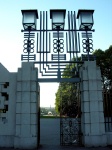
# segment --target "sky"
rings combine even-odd
[[[38,13],[40,11],[48,11],[51,9],[65,9],[68,11],[76,11],[77,14],[78,9],[93,9],[95,10],[94,15],[94,24],[93,29],[95,29],[95,31],[93,34],[93,44],[94,49],[99,49],[99,48],[103,50],[107,49],[111,44],[112,46],[112,0],[1,0],[0,3],[0,55],[0,63],[1,63],[11,72],[17,72],[18,67],[21,67],[21,54],[23,54],[23,33],[21,33],[21,29],[23,29],[22,24],[22,17],[21,10],[28,9],[38,9]],[[55,102],[55,94],[59,85],[56,83],[41,83],[40,86],[41,91],[40,94],[40,106],[53,107]],[[49,18],[49,22],[51,21]]]

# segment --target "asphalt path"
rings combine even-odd
[[[40,145],[60,145],[60,120],[59,118],[55,118],[49,119],[42,118],[41,120],[40,118]]]

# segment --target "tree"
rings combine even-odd
[[[99,67],[100,67],[101,71],[102,81],[105,88],[109,88],[112,82],[112,44],[107,50],[103,51],[101,49],[95,50],[96,51],[92,54],[96,55],[96,62]]]
[[[76,117],[79,112],[80,108],[79,101],[79,87],[77,85],[79,84],[73,83],[68,83],[64,82],[66,83],[61,83],[60,82],[59,87],[56,93],[55,106],[56,111],[62,115],[72,116]],[[76,64],[74,63],[72,64],[68,64],[64,70],[63,73],[63,78],[72,78],[78,75],[76,73],[75,75],[76,69]],[[75,60],[75,59],[76,58],[72,59]]]
[[[79,95],[77,94],[78,90],[78,87],[73,83],[60,83],[59,87],[56,93],[55,106],[57,112],[59,112],[64,115],[66,114],[69,115],[71,114],[75,116],[80,114],[80,93]],[[105,88],[109,93],[112,92],[112,44],[108,49],[104,51],[100,49],[95,50],[93,54],[96,55],[96,62],[98,66],[99,66],[101,70],[102,82],[103,88]],[[76,73],[75,75],[76,68],[76,64],[74,63],[72,64],[68,64],[63,72],[63,78],[72,78],[78,75]],[[79,69],[80,65],[80,63],[78,66]],[[75,57],[73,60],[75,61]],[[77,59],[80,60],[81,58]]]

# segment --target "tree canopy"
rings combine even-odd
[[[55,104],[56,111],[62,113],[63,115],[67,114],[68,115],[72,115],[76,117],[78,114],[80,117],[80,93],[78,94],[79,87],[74,83],[60,83],[59,87],[56,93]],[[104,86],[103,88],[105,88],[111,90],[112,90],[112,44],[109,48],[104,51],[100,49],[96,49],[93,54],[96,56],[96,62],[98,66],[99,66],[101,70],[102,82]],[[68,64],[63,72],[63,78],[72,78],[78,75],[76,73],[75,75],[76,69],[76,64],[74,63],[72,64]],[[75,57],[73,60],[75,61]],[[80,67],[80,63],[79,66],[77,67]],[[80,58],[79,59],[80,61]]]
[[[112,44],[109,48],[104,51],[100,49],[95,50],[93,54],[96,56],[96,62],[98,66],[100,66],[101,71],[102,81],[104,84],[106,88],[110,83],[111,85],[112,81]]]

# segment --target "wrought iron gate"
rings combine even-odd
[[[87,25],[82,29],[77,29],[76,24],[76,15],[75,11],[70,11],[66,12],[66,10],[54,10],[50,10],[50,19],[52,19],[52,12],[54,11],[57,15],[64,12],[64,23],[59,22],[59,23],[52,24],[52,30],[48,22],[48,11],[40,11],[40,22],[38,25],[38,29],[36,29],[36,23],[33,29],[34,24],[23,24],[24,28],[23,33],[24,31],[24,40],[23,53],[21,56],[21,61],[33,61],[35,66],[38,68],[38,77],[37,82],[57,82],[61,84],[65,84],[64,86],[70,87],[70,91],[65,92],[72,93],[67,97],[61,96],[62,102],[61,100],[60,111],[60,145],[77,145],[81,143],[80,118],[81,113],[80,112],[80,95],[79,84],[80,80],[79,71],[79,67],[83,64],[84,60],[89,60],[93,58],[89,54],[93,52],[92,32],[95,32],[91,28],[91,23],[87,29]],[[87,54],[82,57],[82,60],[77,55],[81,53],[80,40],[82,40],[83,53]],[[37,18],[38,15],[36,10],[30,10],[30,12],[36,13]],[[23,10],[22,13],[28,12],[27,10]],[[65,23],[65,28],[64,30],[64,25]],[[65,18],[66,15],[66,20]]]
[[[79,83],[61,83],[62,88],[65,88],[66,89],[66,93],[63,94],[63,91],[60,92],[60,97],[61,101],[60,106],[60,145],[81,145],[81,117],[80,96]],[[67,86],[67,90],[66,88]],[[65,89],[61,89],[63,90]]]

